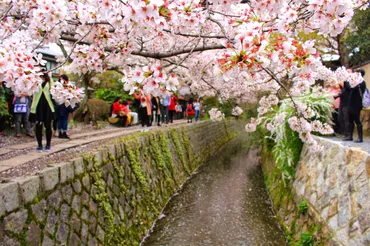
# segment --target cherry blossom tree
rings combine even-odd
[[[368,8],[368,0],[254,0],[250,1],[224,0],[93,0],[5,0],[0,2],[0,78],[16,93],[34,94],[41,82],[39,66],[43,58],[35,54],[38,47],[52,43],[58,43],[63,49],[65,54],[60,66],[68,65],[69,71],[80,74],[91,72],[100,72],[112,68],[119,68],[124,74],[125,89],[132,92],[136,89],[155,94],[161,86],[173,91],[182,82],[188,83],[194,91],[202,95],[218,95],[220,99],[237,98],[241,101],[256,100],[256,91],[265,91],[270,95],[261,99],[258,111],[260,115],[266,114],[270,107],[279,103],[278,91],[283,90],[291,97],[304,93],[312,87],[317,79],[323,79],[335,83],[345,72],[334,73],[323,67],[319,54],[314,46],[315,40],[302,41],[298,34],[315,32],[324,36],[335,36],[341,33],[352,17],[355,8]],[[297,110],[297,123],[306,118],[300,113],[308,109],[302,108]],[[346,75],[351,80],[352,86],[360,82],[359,77]],[[298,132],[303,127],[296,127]],[[256,128],[251,125],[248,129]]]

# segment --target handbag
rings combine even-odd
[[[14,104],[14,113],[20,113],[24,114],[28,113],[29,108],[28,105],[28,99],[25,99],[27,100],[23,103],[20,103]]]

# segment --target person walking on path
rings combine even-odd
[[[195,117],[195,122],[198,122],[199,121],[200,109],[201,107],[200,98],[197,98],[196,102],[194,103]]]
[[[160,103],[161,119],[161,123],[164,124],[164,123],[168,124],[169,120],[169,114],[168,105],[169,107],[171,97],[169,92],[165,89],[167,88],[162,88],[161,90],[160,99]]]
[[[29,96],[27,95],[24,95],[20,96],[15,96],[13,100],[14,109],[15,125],[16,132],[15,136],[17,137],[21,137],[21,126],[22,122],[24,127],[26,132],[26,136],[28,136],[32,138],[34,137],[31,132],[31,126],[29,120],[30,109],[30,105],[31,101]]]
[[[45,127],[46,138],[46,142],[45,151],[50,151],[51,149],[52,126],[51,125],[54,118],[54,105],[51,97],[50,90],[53,86],[53,83],[48,74],[44,73],[41,77],[43,81],[41,85],[39,85],[39,91],[34,94],[31,108],[31,112],[36,123],[36,136],[38,145],[37,150],[41,153],[43,149],[42,142],[42,135],[43,127]]]
[[[349,121],[348,126],[348,133],[349,133],[346,139],[344,140],[348,141],[352,141],[353,139],[354,124],[355,122],[357,128],[358,134],[358,138],[353,142],[359,143],[363,142],[363,128],[360,119],[360,114],[363,107],[362,104],[362,98],[364,93],[366,89],[366,84],[364,80],[360,83],[360,84],[352,88],[349,94],[348,101],[348,117]],[[360,69],[356,71],[356,72],[360,73],[363,78],[366,72],[362,69]]]
[[[157,122],[157,126],[160,126],[161,111],[160,109],[161,107],[160,102],[160,98],[157,96],[153,96],[151,100],[152,110],[152,116],[151,120],[152,124]]]
[[[169,107],[168,106],[169,114],[169,122],[172,123],[173,123],[173,119],[176,111],[175,112],[176,108],[177,98],[172,91],[170,94],[171,95]]]
[[[187,104],[186,114],[187,118],[187,123],[192,123],[192,120],[195,114],[194,108],[193,105],[193,99],[189,99],[188,103]]]

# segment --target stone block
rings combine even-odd
[[[57,210],[60,208],[60,204],[62,200],[62,193],[58,190],[57,190],[52,193],[46,198],[48,206],[53,208]]]
[[[370,207],[368,206],[360,211],[358,215],[358,219],[362,233],[363,233],[370,228]]]
[[[74,233],[72,233],[69,240],[69,244],[67,245],[72,246],[80,246],[81,242],[77,235]]]
[[[337,231],[336,236],[337,237],[339,242],[340,242],[344,245],[349,245],[348,243],[350,238],[349,237],[349,229],[350,228],[347,227],[343,228]]]
[[[328,220],[328,225],[331,231],[336,232],[338,229],[338,215],[335,215]]]
[[[38,225],[34,222],[32,221],[30,225],[28,226],[28,230],[26,234],[26,241],[29,245],[34,246],[39,246],[41,242],[41,230]]]
[[[76,180],[72,185],[74,190],[76,193],[80,193],[82,190],[82,186],[80,181],[78,180]]]
[[[80,196],[76,195],[75,195],[72,202],[72,206],[71,204],[73,210],[77,212],[79,215],[81,211],[81,200]]]
[[[14,182],[9,183],[1,184],[0,185],[0,216],[4,215],[6,213],[4,212],[9,212],[16,209],[20,206],[20,199],[18,183]]]
[[[84,165],[83,158],[81,157],[77,158],[72,160],[74,167],[74,171],[75,175],[80,175],[84,173],[85,172],[84,169]]]
[[[87,242],[88,236],[88,225],[83,222],[82,223],[81,234],[81,238],[83,242]]]
[[[95,152],[94,155],[93,160],[93,164],[97,166],[101,166],[103,163],[103,158],[101,153],[99,152]]]
[[[69,233],[69,227],[64,223],[59,223],[57,232],[56,233],[56,239],[63,245],[65,245],[66,244]]]
[[[53,240],[47,235],[44,234],[44,236],[42,246],[54,246],[55,244]]]
[[[1,238],[1,245],[4,246],[20,246],[20,242],[17,239],[6,236],[3,238]]]
[[[51,234],[51,235],[54,234],[55,227],[56,225],[60,220],[58,213],[53,209],[51,209],[48,214],[46,223],[45,228],[45,230]]]
[[[62,204],[60,212],[60,217],[63,222],[67,222],[69,221],[69,217],[70,209],[71,209],[69,205],[65,204]]]
[[[350,238],[353,238],[357,236],[357,238],[360,234],[359,235],[360,228],[358,220],[353,220],[355,221],[351,221],[349,229],[349,234]]]
[[[5,230],[10,231],[16,233],[20,233],[25,225],[28,215],[27,210],[24,209],[14,213],[9,214],[8,216],[4,218]]]
[[[342,227],[349,223],[350,217],[350,203],[349,196],[345,196],[341,198],[340,198],[339,202],[338,219],[338,223],[339,227]]]
[[[43,221],[45,219],[47,210],[47,203],[45,199],[42,200],[37,203],[38,204],[31,205],[31,208],[33,213],[39,221]]]
[[[40,172],[41,179],[43,188],[45,189],[45,191],[53,190],[59,182],[59,167],[57,166],[53,166],[55,167],[50,167],[46,168]]]
[[[88,177],[87,175],[82,178],[82,183],[84,187],[87,191],[90,191],[90,186],[91,188],[90,181],[89,175]]]
[[[22,198],[23,202],[26,203],[33,201],[40,193],[40,178],[37,176],[27,176],[29,177],[25,177],[19,178],[15,180],[19,185]]]
[[[70,185],[64,185],[61,189],[62,197],[63,195],[63,200],[67,202],[69,204],[71,204],[73,192],[72,186]]]
[[[65,183],[65,182],[74,178],[74,163],[72,162],[68,162],[70,163],[65,163],[59,164],[60,172],[60,183]]]

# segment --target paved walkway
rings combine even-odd
[[[351,147],[360,148],[369,153],[370,153],[370,137],[365,137],[363,143],[356,143],[352,141],[343,141],[343,138],[333,137],[326,137],[326,136],[322,138],[329,139],[336,142],[341,144],[342,145],[347,147]],[[357,139],[357,136],[355,136],[354,139]]]
[[[109,140],[133,133],[140,132],[143,128],[140,126],[132,126],[134,127],[122,128],[117,128],[101,130],[97,131],[78,134],[73,135],[73,140],[68,140],[58,139],[52,140],[52,148],[50,152],[45,152],[40,153],[36,151],[36,139],[35,141],[22,144],[19,144],[2,148],[0,154],[0,174],[3,172],[8,172],[15,168],[18,168],[23,165],[27,163],[59,153],[64,151],[82,146],[90,143],[103,141],[105,140]],[[1,156],[9,153],[15,151],[23,150],[23,154],[17,155],[10,158],[1,160]],[[176,120],[173,125],[185,124],[186,120]],[[163,127],[153,126],[149,128],[151,130],[164,128]],[[54,160],[50,159],[50,163]],[[171,127],[172,125],[167,125]]]

